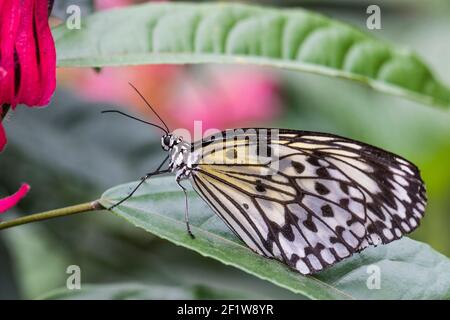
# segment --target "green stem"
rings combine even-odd
[[[96,201],[81,204],[63,208],[57,209],[35,214],[28,215],[23,217],[2,222],[0,222],[0,230],[9,228],[33,222],[41,221],[55,218],[59,217],[72,215],[80,213],[87,212],[104,209],[102,205],[96,200]]]

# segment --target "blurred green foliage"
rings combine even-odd
[[[83,283],[138,283],[142,286],[158,286],[162,296],[173,294],[174,288],[186,296],[210,298],[226,296],[260,298],[302,298],[266,282],[158,239],[121,221],[117,218],[101,213],[86,214],[8,230],[0,232],[0,298],[36,298],[56,288],[65,286],[67,266],[73,264],[81,266]],[[77,93],[59,90],[49,107],[42,110],[19,108],[6,124],[9,140],[8,148],[0,157],[0,193],[5,194],[13,192],[21,181],[29,181],[33,190],[14,212],[6,213],[10,217],[92,200],[108,187],[137,178],[155,167],[163,155],[159,146],[159,133],[121,119],[100,116],[99,112],[104,105],[94,105],[77,98]],[[285,110],[282,116],[270,123],[254,123],[255,126],[275,126],[336,133],[373,144],[404,156],[418,165],[427,185],[429,205],[421,227],[411,235],[450,257],[450,124],[450,114],[445,111],[373,92],[368,88],[341,80],[269,69],[280,74],[283,83],[282,94]],[[443,1],[389,1],[382,15],[382,30],[374,31],[376,36],[404,46],[411,47],[419,53],[445,83],[450,83],[450,19],[450,5]],[[356,1],[323,2],[307,1],[307,6],[365,29],[365,6]],[[301,4],[303,2],[281,1],[285,5]],[[204,66],[187,69],[194,73]]]

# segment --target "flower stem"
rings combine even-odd
[[[72,215],[80,213],[87,212],[104,209],[102,205],[96,200],[96,201],[81,204],[63,208],[48,211],[29,215],[15,219],[10,220],[2,222],[0,222],[0,230],[9,228],[33,222],[41,221],[55,218],[59,217]]]

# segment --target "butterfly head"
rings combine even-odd
[[[163,150],[168,151],[172,149],[175,145],[177,145],[183,141],[183,138],[181,137],[176,136],[171,133],[169,133],[164,135],[163,135],[161,139],[161,145],[163,149]]]

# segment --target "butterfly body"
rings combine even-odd
[[[172,134],[165,134],[161,140],[162,148],[169,152],[169,170],[176,173],[177,184],[182,180],[189,179],[195,190],[247,246],[259,254],[280,260],[303,274],[315,273],[369,246],[393,241],[417,228],[424,213],[426,202],[425,189],[418,170],[413,164],[394,154],[366,144],[335,135],[297,130],[248,128],[221,132],[191,144]]]
[[[193,166],[192,155],[193,155],[190,151],[192,146],[188,143],[183,141],[182,137],[177,137],[171,134],[167,134],[161,138],[162,149],[169,152],[169,170],[172,172],[176,172],[176,177],[178,181],[189,178],[192,172]]]

